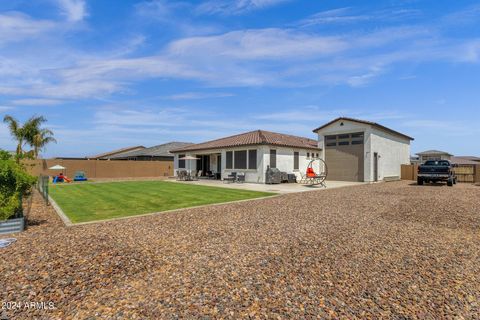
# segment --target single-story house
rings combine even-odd
[[[393,180],[400,179],[401,173],[401,164],[410,164],[410,145],[414,138],[374,122],[344,117],[340,117],[313,130],[318,136],[318,144],[328,168],[328,180],[375,182],[383,180]]]
[[[90,160],[106,160],[110,159],[110,157],[127,152],[135,151],[145,149],[145,147],[140,145],[139,146],[135,146],[127,147],[110,151],[95,155],[84,157]]]
[[[192,144],[187,142],[170,142],[143,149],[129,151],[109,156],[109,160],[122,160],[145,161],[173,161],[174,155],[169,150],[185,147]]]
[[[476,162],[480,164],[480,157],[474,156],[458,156],[456,157],[460,158]]]
[[[170,151],[175,155],[174,162],[174,171],[188,169],[193,171],[200,170],[204,173],[208,171],[219,173],[222,179],[233,171],[245,173],[246,182],[265,183],[265,174],[268,166],[290,173],[296,174],[298,178],[305,173],[308,165],[312,159],[320,157],[325,160],[328,168],[328,180],[371,182],[392,179],[400,179],[401,171],[401,164],[410,164],[410,144],[413,138],[374,122],[342,117],[313,130],[318,136],[318,140],[261,130],[254,131],[192,145]],[[199,159],[195,161],[187,160],[178,160],[185,156],[192,156]],[[320,163],[314,161],[314,170],[321,171]]]
[[[450,160],[454,156],[453,155],[449,153],[444,151],[434,150],[427,150],[429,151],[424,151],[416,154],[419,158],[419,163],[423,163],[428,160]]]
[[[452,156],[450,159],[450,160],[452,164],[461,165],[480,165],[480,162],[476,161],[470,160],[468,158]]]
[[[411,157],[411,164],[415,164],[419,165],[423,163],[428,160],[449,160],[452,164],[465,165],[475,165],[480,164],[480,157],[472,156],[455,156],[449,153],[444,151],[434,150],[430,150],[422,152],[416,154],[416,157]]]
[[[301,177],[300,172],[305,173],[310,160],[320,156],[321,151],[316,140],[308,138],[260,130],[249,132],[192,145],[170,151],[175,155],[174,162],[175,176],[178,170],[188,169],[202,171],[202,175],[209,171],[213,173],[218,173],[222,180],[232,172],[244,172],[246,182],[265,183],[265,174],[268,166],[283,171],[296,174],[297,178]],[[193,156],[199,160],[179,160],[186,156]]]

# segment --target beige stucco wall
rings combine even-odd
[[[379,180],[383,180],[386,177],[396,176],[401,177],[401,164],[410,164],[410,140],[381,130],[371,125],[345,120],[333,123],[318,132],[319,147],[324,148],[324,140],[325,136],[360,132],[364,132],[364,182],[374,182],[374,153],[378,151],[379,157]],[[324,152],[321,157],[325,158]]]

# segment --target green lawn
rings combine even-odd
[[[127,182],[91,183],[66,185],[51,185],[49,189],[51,197],[55,200],[72,222],[76,223],[130,216],[209,204],[256,198],[274,195],[273,193],[260,192],[216,187],[193,185],[186,183],[178,183],[158,181],[131,181]]]

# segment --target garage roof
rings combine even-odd
[[[345,117],[340,117],[338,118],[333,120],[320,127],[313,130],[313,132],[317,133],[321,130],[336,122],[341,121],[349,121],[373,126],[379,129],[390,133],[396,135],[406,138],[410,140],[414,140],[414,138],[384,126],[375,122]]]

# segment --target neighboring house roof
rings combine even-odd
[[[173,154],[169,152],[171,150],[180,148],[185,147],[193,143],[181,142],[170,142],[167,143],[139,150],[121,153],[111,157],[111,159],[120,159],[136,157],[173,157]]]
[[[444,155],[453,156],[453,155],[447,152],[436,150],[427,150],[429,151],[424,151],[416,154],[420,156],[425,155]]]
[[[143,146],[131,146],[133,147],[128,147],[115,150],[99,154],[89,157],[86,158],[93,159],[108,158],[115,155],[126,152],[140,150],[146,148]]]
[[[480,162],[480,157],[472,156],[457,156],[457,158],[460,158],[476,162]]]
[[[349,121],[364,124],[370,125],[387,132],[396,135],[406,138],[410,140],[414,140],[414,138],[394,130],[384,126],[375,122],[346,117],[340,117],[338,118],[333,120],[313,130],[316,133],[321,130],[336,122],[341,121]]]
[[[317,141],[312,139],[296,136],[260,130],[257,130],[240,134],[192,145],[186,147],[173,150],[171,151],[176,153],[181,152],[223,148],[232,147],[252,145],[271,145],[312,149],[319,150]]]
[[[476,161],[473,161],[462,157],[458,157],[453,156],[450,160],[452,164],[470,165],[479,165],[480,163],[480,162]]]

